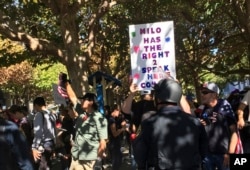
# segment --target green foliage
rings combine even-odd
[[[173,20],[175,25],[177,77],[185,87],[193,86],[197,88],[198,84],[203,81],[216,81],[222,84],[227,81],[231,81],[242,78],[250,69],[250,49],[248,21],[247,5],[250,6],[248,1],[230,1],[219,0],[215,1],[195,0],[156,0],[118,1],[115,6],[104,8],[105,4],[111,1],[79,1],[71,0],[49,1],[27,0],[15,1],[17,0],[4,0],[4,2],[0,2],[0,8],[2,13],[1,24],[9,24],[13,20],[16,25],[16,29],[24,32],[36,39],[43,40],[49,43],[49,46],[43,46],[42,50],[30,50],[30,41],[20,43],[24,50],[11,53],[13,49],[14,45],[4,46],[7,48],[0,48],[0,66],[6,66],[23,61],[26,57],[33,66],[39,65],[39,67],[35,72],[35,77],[34,84],[41,89],[51,89],[51,84],[56,82],[59,69],[54,68],[51,63],[61,62],[66,65],[71,76],[76,75],[76,78],[95,71],[100,70],[121,79],[126,83],[126,78],[130,71],[130,63],[128,26],[131,24],[138,24]],[[58,51],[64,54],[58,57]],[[76,2],[82,3],[80,7]],[[55,49],[49,49],[52,45]],[[83,56],[83,60],[77,60]],[[4,33],[1,29],[0,33]]]
[[[13,64],[19,63],[25,60],[24,53],[24,48],[22,44],[18,42],[14,42],[8,39],[3,39],[0,35],[0,67],[5,66],[9,66]]]
[[[47,64],[43,64],[36,67],[33,72],[33,80],[32,80],[35,87],[39,88],[42,90],[52,90],[52,85],[58,83],[58,76],[60,72],[68,73],[67,72],[65,66],[64,66],[61,64],[58,63],[56,64],[51,65]]]

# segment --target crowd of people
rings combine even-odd
[[[138,102],[134,100],[139,90],[136,84],[130,84],[130,91],[127,97],[122,103],[111,106],[106,105],[104,115],[99,110],[96,94],[88,92],[81,96],[76,95],[66,74],[60,73],[59,82],[60,91],[67,102],[67,106],[61,105],[57,112],[49,110],[44,97],[36,97],[33,101],[33,112],[29,112],[28,108],[24,106],[13,105],[6,109],[0,108],[0,169],[13,170],[17,169],[28,170],[83,170],[104,169],[100,165],[100,160],[110,162],[112,170],[118,170],[122,167],[123,155],[121,148],[123,140],[127,139],[131,161],[131,169],[149,170],[147,169],[182,170],[225,170],[230,169],[230,154],[250,153],[250,132],[249,127],[250,89],[243,93],[238,92],[242,98],[237,98],[237,105],[235,101],[237,96],[235,92],[226,99],[220,99],[220,88],[213,82],[205,83],[200,87],[201,99],[200,105],[193,109],[183,94],[183,90],[179,82],[171,78],[165,78],[159,81],[151,91],[140,91],[141,98]]]

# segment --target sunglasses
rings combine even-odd
[[[201,93],[205,95],[210,93],[214,93],[210,91],[201,91]]]

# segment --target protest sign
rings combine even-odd
[[[130,25],[129,28],[130,46],[131,68],[131,77],[134,83],[138,85],[139,90],[151,90],[156,83],[163,78],[170,76],[176,79],[175,60],[175,53],[174,34],[174,30],[173,21],[165,21],[167,22],[146,23],[148,24]]]

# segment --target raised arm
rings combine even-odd
[[[241,102],[237,110],[238,121],[237,124],[238,128],[241,129],[245,126],[245,123],[243,115],[244,114],[244,110],[250,103],[249,104],[250,98],[250,90],[246,93],[245,94],[242,100],[241,101]]]
[[[192,114],[190,106],[187,100],[186,99],[186,98],[183,94],[180,101],[180,106],[184,112],[189,113],[187,114]]]
[[[240,103],[240,104],[237,110],[238,121],[237,124],[238,128],[241,129],[245,126],[245,123],[243,115],[244,114],[244,110],[247,105],[243,104],[245,103]]]
[[[78,99],[73,89],[72,88],[70,83],[68,82],[65,83],[67,93],[70,100],[74,106],[77,104]]]
[[[131,110],[133,99],[135,95],[138,90],[138,88],[136,84],[131,84],[130,87],[130,92],[128,96],[125,100],[121,106],[121,109],[123,113],[127,114],[131,114]]]

